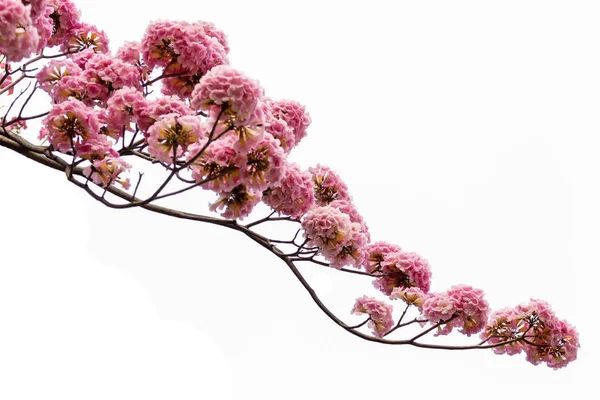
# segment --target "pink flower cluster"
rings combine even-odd
[[[417,287],[426,293],[430,290],[431,272],[428,261],[422,258],[417,253],[400,251],[389,254],[381,264],[381,269],[380,271],[382,276],[375,280],[374,284],[377,289],[389,296],[395,288],[399,288]]]
[[[148,129],[148,151],[150,155],[167,164],[172,164],[182,156],[187,151],[189,146],[195,143],[201,135],[202,131],[199,118],[195,116],[178,116],[175,114],[165,114]]]
[[[325,206],[335,200],[351,200],[346,184],[342,181],[340,177],[328,167],[317,164],[316,167],[309,168],[309,172],[312,173],[316,204],[320,206]]]
[[[273,101],[269,99],[265,98],[263,103],[260,105],[265,115],[265,121],[266,131],[272,134],[275,138],[279,140],[281,147],[288,153],[299,143],[302,138],[306,136],[306,128],[310,125],[311,121],[310,117],[303,106],[297,102],[290,100]]]
[[[548,366],[556,369],[561,368],[577,358],[577,353],[580,346],[578,333],[575,328],[567,322],[556,317],[549,304],[541,300],[531,299],[530,303],[520,305],[514,308],[506,308],[493,312],[485,329],[481,334],[481,338],[491,345],[500,345],[492,349],[497,354],[506,354],[513,355],[524,352],[528,361],[535,365],[545,362]]]
[[[0,0],[0,54],[4,54],[8,61],[15,62],[28,57],[37,50],[40,38],[37,30],[31,17],[32,11],[31,6],[25,6],[21,0]]]
[[[337,268],[341,268],[345,265],[356,265],[363,256],[364,249],[368,242],[368,237],[360,223],[352,222],[350,216],[334,206],[330,205],[315,208],[306,213],[302,222],[302,227],[304,231],[304,235],[308,240],[307,245],[318,247],[322,255],[330,262],[332,267]]]
[[[219,110],[223,107],[230,114],[234,117],[236,126],[247,125],[252,122],[258,104],[264,94],[263,90],[257,81],[252,80],[242,73],[227,65],[220,65],[210,70],[207,74],[202,77],[192,93],[190,103],[192,107],[198,110]]]
[[[369,318],[368,326],[372,329],[374,335],[381,338],[394,326],[393,316],[392,318],[393,307],[383,302],[371,297],[364,296],[357,299],[351,313],[358,315],[367,314]]]
[[[263,202],[279,213],[296,218],[300,218],[310,210],[314,205],[314,200],[312,178],[309,173],[301,171],[299,167],[293,163],[289,163],[284,166],[283,170],[282,177],[278,184],[272,185],[264,192],[262,198]]]
[[[467,285],[458,285],[451,287],[446,293],[432,293],[427,296],[422,306],[422,314],[430,323],[435,324],[445,322],[438,330],[437,334],[445,335],[451,332],[453,328],[458,328],[460,332],[468,336],[480,332],[486,325],[490,311],[488,302],[484,298],[484,294],[482,290],[473,288]]]

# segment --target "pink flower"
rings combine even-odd
[[[191,75],[204,75],[215,66],[228,63],[227,57],[228,49],[224,35],[213,26],[205,23],[190,23],[182,21],[156,21],[149,25],[141,42],[143,60],[151,68],[158,66],[165,67],[172,63],[177,63]]]
[[[84,74],[89,82],[94,82],[106,87],[109,94],[113,91],[125,87],[133,87],[141,91],[140,76],[140,72],[136,67],[126,63],[117,58],[104,54],[98,53],[89,58],[85,65],[85,69]]]
[[[37,49],[39,41],[39,35],[37,30],[33,24],[31,17],[31,6],[25,6],[20,0],[0,0],[0,54],[4,54],[8,61],[17,62],[32,55]]]
[[[193,144],[189,147],[188,162],[193,159],[194,161],[190,167],[192,171],[192,178],[198,182],[209,180],[200,186],[205,189],[223,192],[228,192],[240,185],[242,181],[240,171],[242,162],[242,158],[236,151],[233,146],[235,138],[230,135],[212,142],[198,157],[198,153],[205,147],[207,140],[205,139]]]
[[[99,127],[98,119],[94,110],[88,107],[81,102],[75,99],[70,99],[53,106],[49,113],[42,122],[43,127],[40,135],[40,139],[48,139],[53,148],[64,153],[68,153],[79,144],[98,135]]]
[[[425,299],[422,306],[422,310],[423,316],[433,324],[437,324],[441,321],[448,321],[457,311],[455,303],[451,297],[446,293],[430,293]],[[438,334],[449,334],[453,327],[447,325],[439,331]]]
[[[439,329],[437,334],[445,335],[451,332],[453,328],[458,328],[460,332],[468,336],[480,332],[485,326],[490,312],[488,303],[484,298],[484,294],[482,290],[465,285],[452,286],[446,293],[434,293],[429,295],[425,300],[422,307],[422,312],[425,318],[429,320],[431,324],[436,324],[442,321],[448,321],[451,317],[455,316],[452,320],[446,323]]]
[[[263,90],[257,81],[252,80],[240,72],[226,65],[219,65],[212,69],[200,79],[200,83],[197,85],[192,94],[190,103],[192,107],[198,110],[209,110],[215,108],[226,107],[227,111],[235,116],[236,125],[244,125],[251,120],[259,101],[263,95]]]
[[[358,315],[367,314],[370,319],[368,325],[372,330],[374,335],[381,338],[394,326],[393,316],[392,318],[393,307],[383,302],[371,297],[364,296],[357,299],[351,313]]]
[[[387,295],[391,295],[393,289],[399,287],[404,288],[413,287],[417,287],[425,293],[429,292],[431,276],[431,271],[428,262],[415,253],[399,251],[387,255],[385,261],[381,262],[381,272],[383,276],[374,281],[375,287]]]
[[[295,218],[299,218],[306,214],[314,205],[312,178],[310,174],[306,172],[302,172],[296,164],[291,163],[284,166],[281,180],[277,184],[271,185],[263,194],[263,202],[268,205],[274,210],[285,215]]]
[[[65,38],[61,44],[61,51],[66,52],[79,52],[86,49],[91,49],[96,53],[108,53],[109,51],[108,45],[109,41],[104,31],[100,30],[96,26],[84,23],[76,22],[66,34]]]
[[[134,107],[137,107],[145,103],[145,99],[142,93],[135,88],[131,87],[125,87],[115,91],[107,102],[107,118],[106,122],[110,130],[118,133],[116,137],[120,137],[122,129],[131,130],[130,124],[134,119]]]
[[[50,16],[53,21],[53,25],[54,33],[47,44],[50,46],[60,45],[68,39],[68,34],[79,22],[80,16],[80,12],[71,0],[50,0],[48,4],[53,10]]]
[[[383,262],[387,260],[395,253],[401,252],[401,248],[399,246],[380,241],[368,245],[365,249],[365,256],[361,259],[360,264],[367,272],[372,273],[376,271],[381,271]]]
[[[250,151],[246,152],[244,161],[244,165],[241,169],[241,178],[247,188],[262,192],[273,184],[277,184],[281,178],[285,161],[285,155],[278,143],[270,134],[265,134],[260,142]]]
[[[318,246],[322,251],[330,251],[336,254],[340,251],[350,233],[351,223],[349,216],[337,209],[329,206],[315,208],[309,211],[304,217],[302,224],[304,235],[308,240],[308,246]]]
[[[54,27],[54,23],[51,17],[53,11],[53,7],[46,7],[42,9],[40,13],[34,11],[32,7],[31,18],[34,26],[37,30],[39,38],[37,53],[41,53],[43,49],[47,46],[49,41],[53,34]],[[38,7],[44,5],[40,3],[47,1],[45,0],[35,2]],[[32,6],[33,6],[34,2],[31,2]]]
[[[130,182],[129,178],[124,178],[120,176],[132,167],[122,159],[111,154],[102,159],[93,161],[92,166],[84,167],[83,174],[99,186],[106,187],[118,182],[126,191],[130,186]]]
[[[223,209],[221,216],[227,219],[242,219],[249,215],[253,208],[260,200],[260,194],[247,189],[244,185],[239,185],[232,190],[227,192],[221,192],[217,201],[209,206],[210,211],[215,211]]]
[[[292,100],[281,100],[277,101],[270,102],[272,116],[276,119],[284,120],[288,126],[292,128],[294,135],[294,139],[293,146],[297,145],[306,135],[306,128],[311,124],[311,119],[304,106],[297,102]]]
[[[195,116],[178,116],[175,114],[166,114],[159,119],[148,129],[148,151],[152,156],[165,163],[171,164],[184,154],[190,145],[197,141],[201,133],[200,119]]]
[[[313,180],[316,204],[322,206],[327,205],[335,200],[351,200],[347,187],[338,175],[329,168],[321,165],[317,163],[317,167],[309,168],[309,172],[313,175]]]
[[[153,123],[163,115],[168,114],[176,114],[180,116],[190,115],[195,117],[196,113],[185,104],[182,100],[177,97],[168,96],[164,96],[154,100],[140,100],[132,105],[133,111],[137,125],[142,131],[146,132]]]
[[[520,305],[515,308],[507,308],[494,312],[491,316],[490,321],[481,335],[481,338],[494,345],[506,342],[506,344],[494,348],[494,353],[514,355],[520,352],[525,352],[527,361],[535,365],[545,362],[549,367],[556,369],[561,368],[577,358],[577,353],[580,346],[578,333],[575,328],[566,321],[558,319],[548,303],[541,300],[531,299],[530,303]]]
[[[52,60],[40,70],[36,76],[37,80],[41,84],[38,86],[49,94],[58,81],[67,76],[76,76],[82,74],[82,69],[72,61],[68,59],[63,60]]]
[[[391,299],[400,299],[404,301],[407,305],[413,305],[417,307],[421,310],[427,295],[420,289],[416,287],[405,288],[399,287],[395,287],[390,296]]]
[[[369,230],[363,218],[359,213],[355,206],[348,200],[335,200],[328,205],[335,208],[336,208],[346,214],[350,217],[351,222],[360,224],[361,230],[365,235],[368,241],[370,241],[370,235]]]
[[[89,160],[102,160],[106,155],[110,155],[113,157],[118,157],[119,155],[116,151],[112,149],[113,143],[110,142],[105,135],[97,135],[97,136],[84,141],[76,147],[76,154],[80,157]]]

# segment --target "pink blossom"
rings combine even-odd
[[[577,353],[580,346],[578,333],[575,328],[566,321],[558,319],[548,303],[541,300],[532,299],[529,303],[520,305],[515,308],[507,308],[496,311],[491,315],[490,320],[481,336],[488,343],[494,345],[506,342],[503,346],[494,347],[494,352],[498,354],[505,353],[511,355],[524,352],[528,361],[535,365],[545,362],[549,367],[556,369],[561,368],[577,358]]]
[[[60,103],[72,98],[79,100],[89,106],[93,106],[95,104],[93,99],[103,96],[107,96],[107,92],[104,87],[97,85],[93,85],[89,83],[85,76],[81,74],[69,75],[63,76],[60,80],[56,81],[49,94],[55,103]]]
[[[36,18],[40,15],[44,14],[49,2],[49,0],[22,0],[23,5],[28,5],[32,8],[30,9],[32,19]]]
[[[31,6],[25,6],[20,0],[0,0],[0,54],[4,55],[8,61],[17,62],[32,55],[36,51],[39,41],[39,35],[37,30],[33,24],[31,17]]]
[[[216,106],[221,107],[226,107],[227,112],[234,115],[237,126],[246,124],[252,117],[259,101],[263,95],[263,91],[258,82],[251,79],[227,65],[220,65],[212,69],[200,79],[200,83],[196,87],[192,93],[190,103],[192,107],[198,110],[209,110]]]
[[[130,124],[134,119],[134,109],[145,103],[145,99],[142,93],[137,89],[133,87],[123,87],[123,88],[116,90],[108,100],[107,103],[107,117],[106,122],[110,130],[113,131],[118,132],[117,137],[121,136],[122,129],[131,130]]]
[[[40,85],[38,86],[49,94],[57,82],[66,76],[76,76],[82,74],[82,69],[72,61],[68,59],[62,60],[51,60],[48,64],[41,68],[36,77]]]
[[[47,44],[50,46],[60,45],[68,39],[69,32],[79,23],[80,17],[80,12],[71,0],[50,0],[48,4],[53,10],[50,16],[53,21],[54,33]]]
[[[482,290],[473,288],[466,285],[457,285],[452,287],[445,293],[438,293],[430,294],[426,299],[422,307],[422,312],[425,318],[429,320],[432,324],[436,324],[442,321],[447,321],[454,316],[452,320],[446,323],[438,329],[438,334],[444,335],[450,333],[453,328],[458,328],[460,332],[468,336],[480,332],[486,325],[490,311],[488,302],[484,298],[484,294]]]
[[[312,178],[309,173],[301,171],[299,167],[293,163],[289,163],[284,166],[281,180],[277,184],[271,185],[263,194],[263,202],[268,205],[274,210],[285,215],[295,218],[300,218],[310,210],[314,205]]]
[[[41,53],[43,49],[47,46],[49,41],[53,34],[54,24],[51,15],[53,11],[53,7],[47,7],[43,9],[42,8],[41,13],[34,12],[32,7],[31,18],[34,26],[38,32],[39,40],[37,49],[37,53]],[[41,6],[40,1],[37,1],[38,6]],[[32,6],[33,6],[34,2],[31,2]]]
[[[189,147],[188,161],[194,160],[190,167],[192,171],[192,177],[197,183],[209,179],[204,183],[200,186],[205,189],[223,192],[228,192],[240,185],[242,181],[240,171],[243,158],[237,153],[233,146],[235,138],[230,135],[214,141],[206,148],[207,139],[200,140]],[[202,155],[197,154],[203,149]]]
[[[265,134],[260,142],[252,150],[245,153],[244,165],[241,169],[241,179],[248,188],[262,192],[272,184],[277,184],[281,178],[285,161],[285,155],[278,143],[270,134]]]
[[[212,211],[223,210],[220,215],[227,219],[242,219],[249,215],[253,208],[260,200],[260,193],[249,190],[243,185],[238,185],[233,190],[219,193],[219,197],[215,203],[210,204],[209,209]]]
[[[196,142],[200,135],[201,131],[200,121],[198,117],[194,116],[178,116],[175,114],[167,114],[158,119],[148,130],[148,151],[150,155],[167,164],[171,164],[185,153],[190,145]]]
[[[66,153],[71,152],[74,147],[80,144],[84,141],[95,137],[98,133],[99,129],[99,124],[97,116],[93,109],[90,108],[81,102],[75,99],[70,99],[58,104],[56,103],[42,122],[43,127],[40,135],[40,139],[47,139],[54,148],[61,152]]]
[[[447,293],[453,300],[457,309],[460,313],[454,322],[458,327],[460,332],[468,336],[479,332],[484,328],[487,323],[490,311],[488,302],[484,298],[484,293],[481,289],[477,289],[467,285],[458,285],[452,287]]]
[[[109,141],[105,135],[98,135],[84,141],[76,147],[76,154],[80,157],[89,160],[100,160],[104,158],[107,154],[114,157],[118,157],[118,153],[112,149],[113,143]]]
[[[363,218],[359,213],[356,207],[348,200],[335,200],[328,205],[338,209],[350,217],[351,222],[357,223],[361,226],[361,230],[365,235],[368,241],[370,241],[370,235],[369,230]]]
[[[367,236],[363,230],[360,224],[351,222],[350,227],[344,241],[341,244],[340,248],[335,248],[335,251],[330,251],[330,248],[324,248],[321,251],[325,258],[331,262],[331,266],[339,269],[347,265],[351,265],[356,267],[362,257],[365,248],[368,242]]]
[[[327,205],[335,200],[351,200],[347,187],[338,175],[329,168],[318,164],[316,167],[309,168],[309,172],[313,175],[313,180],[316,204],[322,206]]]
[[[115,157],[112,155],[105,156],[105,158],[93,161],[92,165],[84,168],[83,173],[87,178],[91,180],[96,184],[103,187],[109,186],[115,183],[119,183],[126,191],[130,186],[130,182],[129,178],[123,178],[121,175],[129,170],[131,166],[121,158]]]
[[[86,49],[91,49],[96,53],[108,53],[109,51],[108,45],[109,41],[104,31],[100,30],[96,26],[80,22],[76,22],[65,35],[65,39],[61,44],[61,51],[66,52],[79,52]]]
[[[141,91],[140,72],[136,67],[126,63],[117,58],[104,54],[98,53],[89,58],[85,65],[85,69],[84,74],[89,82],[97,83],[106,87],[109,94],[113,91],[125,87],[133,87]]]
[[[395,253],[401,252],[401,248],[399,246],[385,242],[379,241],[368,245],[365,249],[365,257],[361,258],[360,264],[367,272],[372,273],[376,271],[381,271],[383,261],[388,260],[391,255]]]
[[[190,23],[183,21],[157,21],[149,24],[141,43],[143,61],[151,68],[158,66],[165,67],[172,63],[177,63],[191,75],[204,75],[215,66],[228,63],[227,56],[228,49],[219,40],[219,35],[224,40],[224,35],[219,31],[201,23]]]
[[[364,296],[357,299],[351,313],[358,315],[367,314],[370,318],[368,325],[372,330],[374,335],[381,338],[389,331],[391,330],[394,325],[392,313],[394,307],[383,302],[371,297]]]
[[[161,116],[165,114],[176,114],[180,116],[191,115],[196,115],[196,113],[190,108],[178,97],[164,96],[154,100],[141,100],[132,105],[133,111],[137,125],[142,131],[147,132],[148,128]]]
[[[285,121],[287,125],[293,129],[294,135],[294,146],[298,144],[306,135],[306,128],[311,124],[311,119],[304,106],[297,102],[292,100],[281,100],[270,102],[272,115],[277,119]]]
[[[308,245],[318,247],[323,251],[329,251],[335,254],[339,253],[347,238],[350,233],[351,223],[349,216],[335,208],[327,206],[313,208],[305,215],[302,224],[304,235],[308,240]]]
[[[422,306],[422,313],[424,317],[435,325],[441,321],[447,321],[452,318],[454,314],[458,312],[454,300],[446,293],[430,293],[425,299]],[[447,325],[440,330],[439,329],[438,334],[447,334],[451,332],[452,327]]]
[[[404,287],[395,287],[390,295],[390,299],[400,299],[404,301],[407,305],[413,305],[417,307],[421,310],[425,300],[427,296],[422,290],[416,287],[402,288]]]
[[[415,253],[399,251],[389,254],[381,264],[381,274],[383,275],[374,282],[376,288],[389,296],[396,287],[408,288],[409,287],[418,287],[425,293],[429,292],[431,276],[431,270],[428,262]]]

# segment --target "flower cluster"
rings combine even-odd
[[[189,146],[195,143],[201,135],[200,119],[195,116],[178,116],[175,114],[165,114],[148,129],[148,151],[150,155],[167,164],[172,164],[178,159],[187,151]]]
[[[453,328],[458,328],[460,332],[468,336],[479,332],[483,329],[487,322],[490,310],[488,302],[484,298],[484,294],[482,290],[473,288],[467,285],[458,285],[451,287],[446,293],[432,293],[427,296],[422,305],[422,314],[432,324],[444,323],[438,330],[437,334],[445,335],[451,332]]]
[[[39,38],[38,30],[36,29],[31,17],[31,6],[25,6],[21,0],[0,0],[0,54],[4,54],[9,61],[14,62],[19,61],[30,56],[38,48]]]
[[[310,210],[314,205],[312,178],[310,174],[302,171],[295,163],[289,163],[284,166],[281,179],[278,184],[272,185],[263,193],[262,201],[274,210],[285,215],[295,218],[300,218]]]
[[[514,308],[504,308],[493,313],[481,336],[488,344],[499,346],[494,347],[494,353],[513,355],[524,352],[528,361],[535,365],[545,362],[548,366],[556,369],[561,368],[577,358],[577,354],[579,346],[579,335],[575,328],[567,322],[556,317],[549,304],[541,300],[531,299],[530,303],[520,305]]]
[[[351,313],[358,315],[367,314],[369,318],[368,326],[372,329],[374,335],[381,338],[393,327],[394,323],[392,316],[393,307],[378,300],[371,297],[364,296],[357,299]]]
[[[328,167],[317,164],[316,167],[309,168],[309,172],[312,173],[315,196],[316,205],[324,206],[336,200],[351,200],[346,184],[341,179],[337,174]]]

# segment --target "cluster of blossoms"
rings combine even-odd
[[[535,365],[544,362],[550,367],[556,369],[561,368],[577,358],[577,351],[580,346],[578,333],[572,325],[565,321],[557,318],[550,306],[546,301],[531,299],[530,303],[520,305],[514,308],[505,308],[493,312],[480,337],[490,344],[505,344],[494,348],[495,354],[506,354],[513,355],[524,352],[528,361]]]
[[[393,307],[378,300],[371,297],[364,296],[357,299],[351,313],[358,315],[367,314],[369,318],[368,326],[372,329],[374,335],[381,338],[392,328],[394,324],[392,316]]]
[[[304,106],[292,100],[274,100],[267,97],[259,83],[228,65],[228,46],[225,34],[210,23],[160,21],[150,24],[141,42],[127,42],[112,56],[108,51],[108,40],[102,31],[79,20],[79,12],[70,0],[0,0],[0,91],[11,85],[10,62],[20,61],[48,47],[59,46],[66,58],[52,60],[36,74],[38,87],[50,96],[52,107],[43,120],[39,138],[50,143],[50,150],[70,155],[82,165],[82,173],[89,180],[102,187],[118,184],[127,190],[131,187],[127,174],[132,166],[124,158],[130,150],[175,172],[188,171],[197,186],[216,193],[217,199],[208,207],[229,219],[243,219],[262,201],[274,211],[300,221],[306,240],[296,254],[322,255],[334,269],[349,265],[363,270],[375,278],[374,287],[391,300],[399,300],[418,309],[422,317],[417,322],[438,326],[437,335],[446,335],[455,329],[468,336],[477,334],[499,354],[525,353],[528,361],[560,368],[576,358],[579,341],[575,328],[556,317],[547,303],[535,299],[528,304],[502,309],[492,313],[482,291],[465,285],[454,286],[442,293],[430,293],[431,271],[428,261],[415,253],[402,250],[399,246],[380,241],[373,243],[366,223],[353,203],[347,187],[339,175],[326,166],[318,165],[305,171],[286,158],[306,135],[311,119]],[[364,296],[356,300],[352,314],[368,315],[368,325],[376,337],[382,338],[394,328],[392,306],[374,298]],[[160,79],[162,96],[148,99],[147,87]],[[17,133],[26,126],[25,118],[9,124],[11,133]],[[127,134],[141,144],[133,150],[125,145]],[[160,77],[148,80],[156,68],[163,68]],[[122,140],[124,157],[114,147]]]
[[[76,52],[90,47],[97,52],[108,52],[108,40],[105,34],[94,26],[79,21],[80,14],[71,0],[37,0],[33,1],[15,0],[0,0],[0,53],[5,55],[10,62],[17,62],[29,57],[33,54],[41,52],[45,47],[58,46],[65,52]]]
[[[225,34],[210,23],[202,22],[191,23],[176,21],[158,21],[149,25],[143,38],[140,47],[143,63],[150,68],[159,67],[164,67],[164,74],[169,77],[163,80],[162,94],[189,97],[202,76],[209,72],[213,67],[228,63],[227,55],[229,50]]]

